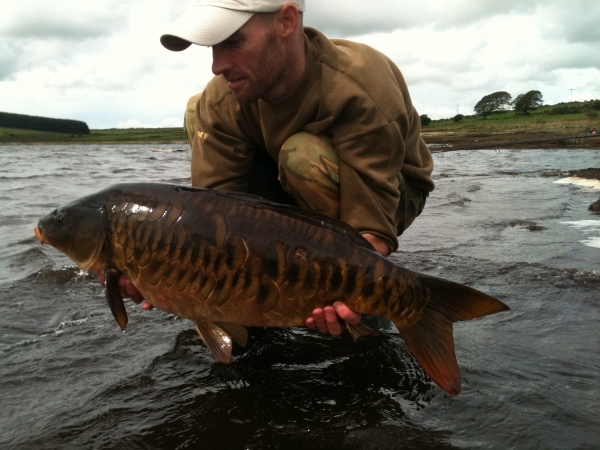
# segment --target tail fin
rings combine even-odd
[[[420,320],[412,326],[405,328],[397,327],[410,350],[430,378],[451,395],[458,395],[461,390],[461,383],[458,365],[455,354],[452,328],[454,322],[482,317],[499,312],[510,310],[505,304],[481,292],[467,286],[428,276],[420,275],[421,280],[427,288],[430,294],[430,299]]]

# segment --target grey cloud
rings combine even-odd
[[[20,65],[17,63],[18,59],[19,49],[15,46],[11,45],[11,42],[4,40],[0,40],[0,81],[8,80],[20,70]]]
[[[104,92],[108,93],[115,92],[127,92],[132,90],[132,86],[134,86],[145,78],[151,77],[153,73],[161,69],[159,62],[155,59],[148,57],[144,57],[138,61],[134,67],[124,70],[119,67],[115,67],[113,71],[90,75],[89,77],[73,80],[67,80],[48,84],[48,87],[54,89],[61,95],[66,96],[75,91],[79,92],[86,91]]]
[[[563,38],[572,43],[600,43],[600,3],[596,2],[578,2],[577,1],[566,4],[562,2],[552,5],[549,9],[543,29],[546,38]],[[596,60],[600,59],[596,56]]]
[[[80,54],[83,51],[93,51],[93,46],[86,45],[84,41],[70,42],[69,45],[64,45],[64,41],[48,39],[22,39],[14,37],[5,37],[0,40],[0,82],[9,79],[19,72],[26,71],[38,68],[44,68],[49,70],[53,70],[62,65],[72,62],[74,55]]]
[[[114,18],[97,18],[90,22],[83,22],[79,20],[67,19],[52,17],[45,19],[31,17],[26,20],[20,21],[9,26],[2,31],[3,35],[12,37],[25,38],[45,39],[50,38],[64,40],[68,41],[72,40],[77,41],[88,39],[103,37],[114,33],[115,29],[122,29],[124,25],[124,21],[115,21]]]
[[[309,2],[304,17],[304,24],[316,28],[333,37],[345,37],[378,32],[388,32],[397,29],[410,27],[412,22],[409,14],[405,14],[402,7],[396,5],[402,2],[380,0],[376,3],[372,2],[368,4],[366,2],[329,0],[325,2]]]
[[[53,2],[43,2],[28,0],[20,0],[4,10],[0,22],[0,80],[7,80],[19,72],[41,67],[51,70],[61,65],[71,62],[75,54],[94,52],[102,38],[127,29],[130,4],[122,6],[115,0],[98,0],[93,4],[63,0],[57,0]]]
[[[128,14],[128,8],[123,6],[112,0],[100,1],[95,3],[58,1],[54,2],[34,2],[22,0],[15,7],[4,12],[5,16],[0,22],[0,36],[7,38],[32,39],[54,39],[68,41],[78,41],[106,36],[122,31],[127,28]]]
[[[324,2],[308,2],[304,20],[305,25],[317,28],[331,36],[340,37],[345,37],[393,31],[399,29],[408,29],[427,26],[439,29],[445,29],[465,26],[477,23],[490,17],[518,12],[530,12],[535,10],[537,1],[525,2],[518,0],[480,0],[475,2],[471,0],[447,0],[443,2],[415,2],[411,0],[380,0],[368,2],[356,0],[328,0]]]

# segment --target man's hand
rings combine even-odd
[[[361,315],[352,311],[347,305],[341,302],[337,302],[332,305],[324,308],[317,308],[313,310],[313,315],[306,320],[306,326],[309,328],[317,328],[323,334],[329,334],[336,336],[341,334],[343,327],[339,319],[341,319],[352,325],[357,325],[361,319]],[[366,232],[363,236],[378,252],[384,256],[389,256],[389,249],[387,245],[381,238]]]
[[[152,310],[153,306],[146,302],[143,297],[137,289],[133,284],[130,279],[122,275],[119,279],[119,284],[120,292],[123,298],[131,298],[131,300],[137,304],[141,304],[142,310]],[[100,283],[104,285],[105,283],[104,274],[105,273],[101,272],[98,274]]]
[[[342,325],[338,319],[339,318],[353,325],[357,325],[361,319],[361,315],[352,311],[347,305],[341,302],[335,302],[332,306],[328,306],[324,308],[316,308],[313,312],[313,316],[308,318],[306,322],[307,327],[312,328],[318,328],[322,334],[330,334],[334,336],[340,335],[342,331]]]
[[[378,253],[382,254],[384,256],[388,256],[390,252],[388,247],[386,243],[381,238],[369,233],[365,233],[361,235],[376,249]]]

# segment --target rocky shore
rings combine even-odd
[[[478,149],[483,148],[492,149],[496,148],[535,149],[562,149],[566,148],[589,149],[600,149],[600,133],[594,135],[590,133],[575,135],[569,135],[545,132],[522,132],[483,133],[479,134],[471,133],[460,133],[441,131],[430,131],[424,130],[422,134],[425,141],[430,147],[432,151],[451,151],[461,149]]]

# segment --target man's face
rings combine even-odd
[[[242,104],[249,104],[260,98],[272,100],[277,98],[271,98],[284,77],[285,51],[277,39],[272,14],[266,15],[255,14],[244,26],[226,40],[213,46],[213,61],[212,70],[215,75],[223,75],[234,93],[237,100]]]

